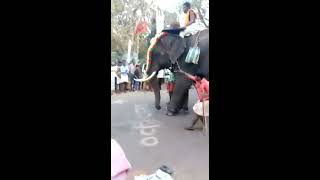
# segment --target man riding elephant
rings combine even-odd
[[[184,21],[184,23],[182,27],[186,27],[191,25],[191,24],[195,23],[195,21],[197,17],[194,11],[194,10],[191,9],[191,4],[189,2],[185,2],[183,5],[184,19],[183,23]]]
[[[180,32],[180,36],[183,37],[193,35],[197,32],[203,30],[207,28],[201,23],[202,22],[197,21],[197,16],[194,10],[192,8],[191,10],[191,5],[189,2],[185,2],[183,5],[184,18],[183,21],[182,28],[185,30]]]

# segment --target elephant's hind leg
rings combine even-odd
[[[184,113],[188,113],[188,101],[189,95],[189,91],[188,89],[185,93],[184,97],[184,101],[182,107],[182,108],[184,112]]]

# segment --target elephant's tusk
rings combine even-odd
[[[145,79],[136,79],[134,78],[135,81],[142,82],[147,81],[154,77],[156,74],[155,70],[150,76]]]

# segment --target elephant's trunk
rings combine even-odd
[[[156,71],[152,72],[152,73],[149,77],[141,79],[134,79],[135,81],[142,82],[148,81],[153,78],[156,74]]]

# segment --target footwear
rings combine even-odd
[[[186,130],[192,131],[196,129],[192,126],[188,127],[183,128]]]
[[[199,119],[198,115],[197,117],[194,118],[196,119],[193,119],[191,126],[185,128],[185,130],[195,130],[195,128],[194,127]]]
[[[174,114],[172,112],[168,111],[167,111],[166,115],[169,116],[174,116]]]

